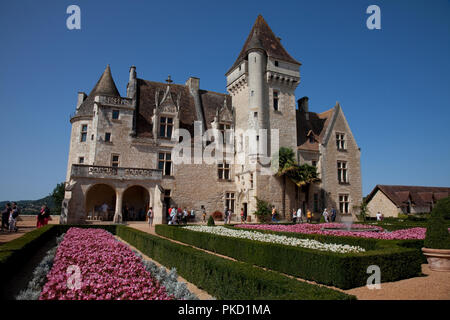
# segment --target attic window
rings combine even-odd
[[[173,118],[167,117],[161,117],[160,120],[160,137],[163,138],[169,138],[169,140],[172,136],[173,120]]]
[[[274,64],[277,68],[279,65],[278,61],[275,61]]]
[[[314,136],[315,135],[311,134],[309,136],[309,141],[310,143],[314,143],[315,141]]]

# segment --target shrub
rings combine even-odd
[[[428,221],[426,234],[424,244],[425,248],[442,249],[450,249],[450,236],[445,219],[446,214],[450,209],[449,204],[450,197],[447,197],[438,201],[432,211],[431,217]]]
[[[271,220],[271,204],[255,196],[256,200],[257,204],[256,203],[257,208],[255,212],[254,213],[257,218],[259,222],[270,222]]]
[[[382,272],[382,282],[395,281],[416,276],[420,273],[423,256],[415,246],[408,247],[399,245],[402,241],[363,239],[354,239],[352,245],[356,243],[362,244],[367,243],[373,249],[364,253],[354,253],[340,254],[278,244],[261,242],[246,239],[234,238],[199,232],[178,228],[169,228],[163,225],[156,225],[156,233],[179,241],[234,258],[235,259],[295,276],[344,289],[348,289],[365,285],[368,277],[366,268],[371,265],[378,265]],[[310,235],[312,239],[321,239],[330,238],[323,236],[319,237]]]
[[[213,217],[214,220],[223,220],[223,213],[219,211],[214,211],[210,217]]]
[[[215,224],[214,219],[211,215],[208,219],[207,224],[209,226],[214,226]]]

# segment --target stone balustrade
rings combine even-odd
[[[144,180],[162,180],[162,170],[157,169],[135,168],[116,167],[108,166],[97,166],[91,165],[73,164],[71,170],[71,177],[74,178],[78,177],[89,178],[96,178],[119,179]]]

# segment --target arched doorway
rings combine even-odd
[[[146,221],[146,213],[149,207],[150,200],[150,196],[148,191],[145,187],[135,185],[130,187],[126,189],[123,195],[123,206],[122,215],[123,221]]]
[[[106,184],[96,184],[89,188],[86,195],[86,220],[93,220],[112,221],[114,215],[116,200],[116,193],[114,189],[110,186]]]

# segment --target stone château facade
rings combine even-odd
[[[282,207],[282,180],[267,170],[270,165],[262,162],[258,156],[246,153],[244,163],[236,161],[237,154],[253,143],[261,148],[260,138],[242,136],[241,131],[267,129],[267,156],[277,151],[273,146],[290,148],[296,152],[298,162],[317,166],[321,181],[306,189],[289,182],[286,187],[286,212],[299,207],[320,213],[326,207],[335,207],[339,213],[352,215],[361,201],[360,151],[339,104],[320,114],[308,111],[308,97],[301,98],[296,109],[295,90],[300,82],[300,63],[289,55],[262,17],[258,17],[237,59],[226,74],[226,87],[229,95],[200,89],[200,79],[191,77],[183,84],[176,84],[169,78],[164,82],[155,82],[137,78],[136,67],[130,67],[126,98],[122,97],[116,87],[108,66],[89,95],[79,92],[76,111],[70,119],[72,126],[62,223],[80,223],[97,217],[100,206],[106,202],[109,209],[103,219],[120,221],[125,206],[129,209],[127,219],[143,219],[143,214],[151,205],[155,213],[155,223],[165,223],[166,207],[173,206],[196,210],[199,219],[202,205],[209,214],[230,207],[239,219],[240,208],[244,209],[252,219],[256,206],[255,197],[271,202],[280,211]],[[233,132],[239,142],[233,143],[235,150],[225,154],[228,158],[212,164],[194,161],[175,165],[172,152],[180,140],[174,132],[178,129],[185,129],[194,139],[195,133],[204,134],[207,130],[214,129],[212,141],[222,139],[218,133]],[[208,147],[209,143],[203,144],[203,150]]]

